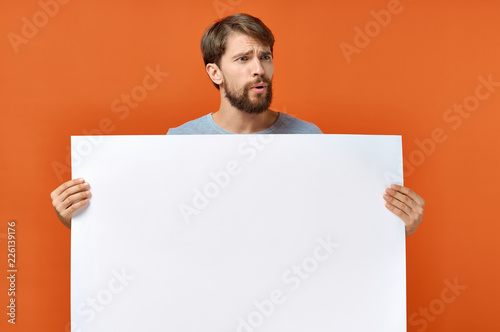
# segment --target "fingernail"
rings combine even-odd
[[[385,190],[387,191],[386,192],[389,194],[395,193],[393,192],[395,191],[389,188]]]
[[[398,188],[398,185],[393,184],[392,183],[391,188],[396,189]]]
[[[83,178],[79,178],[78,180],[80,183],[85,181],[84,180]]]
[[[390,197],[390,196],[386,194],[385,193],[383,197],[386,199],[389,199]]]

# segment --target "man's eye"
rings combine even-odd
[[[267,60],[268,60],[272,58],[268,55],[264,56],[262,56],[262,59]]]
[[[236,60],[242,62],[240,61],[244,61],[248,58],[244,57],[241,57]]]

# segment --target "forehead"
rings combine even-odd
[[[252,51],[261,52],[265,51],[270,52],[270,47],[263,44],[257,40],[247,35],[240,33],[231,33],[228,37],[226,45],[226,50],[225,55],[231,56],[237,53],[244,51]]]

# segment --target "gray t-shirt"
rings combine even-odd
[[[256,134],[323,134],[317,126],[312,123],[301,120],[284,113],[279,113],[278,118],[272,126],[262,131],[255,133]],[[169,129],[166,135],[205,135],[228,134],[235,134],[225,130],[216,124],[212,117],[212,113],[211,113],[204,116],[186,123],[178,127]]]

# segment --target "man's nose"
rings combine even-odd
[[[264,69],[261,63],[260,58],[256,57],[258,58],[255,58],[254,63],[253,72],[253,76],[263,76],[265,73]]]

